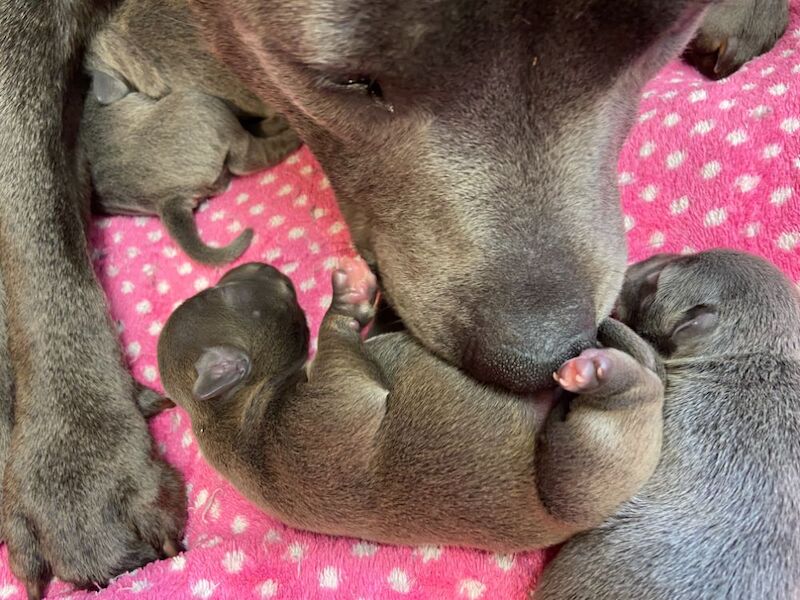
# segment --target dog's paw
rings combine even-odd
[[[37,427],[25,427],[27,431],[15,433],[4,479],[4,495],[2,511],[3,528],[12,573],[25,584],[29,599],[41,598],[51,578],[55,577],[87,590],[105,586],[112,578],[155,560],[177,555],[184,530],[186,509],[185,489],[181,476],[155,455],[145,422],[135,414],[139,426],[126,422],[97,424],[103,431],[87,432],[76,439],[55,434],[47,441],[29,441]]]
[[[770,50],[785,31],[788,23],[788,0],[725,0],[710,7],[695,37],[689,45],[685,54],[686,60],[710,79],[719,79],[729,76],[750,60]]]
[[[576,393],[588,393],[596,390],[610,377],[613,367],[613,357],[610,350],[593,348],[583,351],[579,356],[565,362],[554,375],[555,380],[563,389]]]
[[[363,328],[374,318],[377,293],[377,281],[375,276],[370,270],[366,262],[359,258],[342,258],[332,276],[333,294],[331,310],[337,314],[349,317],[354,320],[354,328]]]

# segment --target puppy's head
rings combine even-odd
[[[483,381],[522,391],[548,383],[555,366],[594,343],[596,323],[609,313],[624,273],[625,243],[615,178],[618,151],[635,113],[640,87],[688,41],[706,3],[696,0],[442,0],[190,0],[219,56],[263,99],[285,113],[326,169],[359,250],[380,274],[384,294],[413,333],[431,350]]]
[[[616,309],[618,317],[655,346],[663,357],[677,358],[731,354],[761,351],[796,353],[800,348],[800,299],[796,288],[774,265],[753,255],[729,250],[712,250],[689,256],[661,254],[629,267]]]
[[[228,398],[242,391],[295,372],[305,362],[309,333],[304,314],[299,305],[290,280],[274,268],[260,263],[248,263],[229,271],[216,286],[203,291],[183,303],[173,312],[161,333],[158,346],[158,361],[164,387],[176,403],[190,410],[220,398]]]

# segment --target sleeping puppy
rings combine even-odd
[[[200,200],[223,191],[232,175],[248,174],[276,164],[300,145],[299,139],[278,116],[261,121],[260,128],[269,136],[257,137],[246,131],[227,103],[220,99],[195,90],[176,90],[157,100],[129,89],[127,82],[108,72],[95,69],[91,89],[86,98],[80,135],[91,173],[95,209],[108,214],[156,214],[161,218],[168,231],[188,256],[201,263],[222,264],[238,258],[249,246],[254,232],[248,228],[226,247],[211,248],[202,241],[193,218],[193,211]]]
[[[570,540],[547,570],[535,595],[537,600],[679,600],[745,599],[796,600],[800,591],[800,303],[796,287],[771,264],[747,254],[717,250],[690,256],[659,255],[628,270],[617,315],[655,346],[664,363],[667,375],[663,456],[654,475],[638,494],[601,527]]]
[[[649,347],[623,325],[608,322],[601,329],[601,337],[620,349],[593,349],[565,363],[557,375],[562,386],[576,394],[553,408],[550,393],[528,399],[479,384],[426,351],[412,336],[400,332],[362,340],[359,332],[372,319],[376,280],[362,262],[348,261],[333,276],[334,300],[321,326],[317,357],[306,372],[308,328],[289,279],[270,266],[251,262],[228,272],[217,285],[187,300],[172,314],[159,339],[158,356],[163,383],[173,399],[190,413],[194,433],[207,460],[255,503],[290,525],[318,532],[400,544],[443,543],[509,552],[552,545],[601,522],[638,489],[654,470],[660,452],[662,385]]]

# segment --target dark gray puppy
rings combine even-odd
[[[232,175],[245,175],[276,164],[300,145],[299,139],[279,117],[272,118],[273,129],[268,137],[256,137],[245,130],[227,103],[220,99],[195,90],[176,90],[157,100],[128,89],[127,84],[114,75],[95,69],[91,89],[86,98],[81,129],[81,141],[89,162],[94,193],[94,208],[109,214],[155,214],[160,216],[170,234],[190,257],[201,263],[222,264],[238,258],[248,247],[253,235],[252,229],[246,229],[228,246],[217,248],[208,247],[200,237],[192,214],[200,200],[224,190]]]
[[[593,341],[595,324],[609,312],[623,279],[624,239],[614,179],[617,152],[635,115],[637,93],[649,75],[680,50],[701,21],[707,3],[700,0],[445,0],[434,4],[421,0],[192,0],[199,18],[168,13],[175,0],[165,0],[149,21],[172,21],[176,43],[161,35],[156,57],[173,62],[169,81],[198,76],[188,65],[196,50],[181,47],[181,25],[197,23],[220,57],[257,93],[250,97],[272,102],[312,147],[330,178],[357,243],[381,271],[385,292],[414,335],[439,356],[479,378],[515,389],[537,388],[561,361]],[[3,0],[0,9],[0,269],[6,294],[9,350],[17,398],[34,414],[43,435],[17,435],[8,459],[14,471],[42,484],[38,494],[60,499],[59,512],[19,511],[37,531],[61,533],[54,573],[67,580],[103,582],[129,564],[116,553],[86,553],[86,547],[121,547],[144,562],[153,554],[139,553],[141,537],[128,535],[128,515],[108,510],[106,523],[94,519],[98,499],[141,490],[161,469],[149,459],[150,441],[145,435],[106,436],[97,419],[125,422],[137,391],[125,369],[103,296],[88,259],[81,216],[88,199],[88,172],[77,142],[86,83],[81,68],[85,49],[115,7],[136,6],[136,0]],[[73,515],[73,529],[60,527],[62,511]],[[756,23],[772,21],[768,12],[756,11]],[[759,26],[754,29],[771,40],[775,33]],[[233,76],[222,68],[219,85]],[[27,545],[10,543],[11,555]],[[41,559],[35,552],[18,560]]]
[[[618,310],[619,317],[652,343],[660,355],[667,373],[663,454],[656,471],[644,488],[601,527],[570,540],[546,571],[535,596],[537,600],[709,600],[744,599],[797,600],[800,589],[800,300],[796,287],[770,263],[749,255],[728,251],[712,251],[686,257],[659,255],[628,270]]]
[[[287,523],[313,531],[402,544],[443,543],[510,552],[552,545],[599,523],[641,486],[655,467],[660,450],[662,382],[653,370],[655,359],[647,345],[621,324],[608,323],[601,332],[634,355],[615,349],[589,350],[562,366],[557,376],[564,387],[577,392],[566,411],[551,409],[551,395],[523,398],[479,384],[434,356],[406,333],[387,334],[362,342],[360,331],[372,317],[376,281],[363,262],[350,261],[333,275],[334,300],[321,326],[317,356],[306,372],[308,328],[289,279],[271,267],[254,262],[231,270],[217,285],[189,299],[174,312],[162,331],[158,348],[159,367],[169,395],[190,413],[194,433],[206,459],[252,500]]]

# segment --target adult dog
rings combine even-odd
[[[394,2],[387,0],[192,0],[198,20],[218,55],[262,98],[284,113],[316,154],[329,175],[359,250],[380,270],[384,293],[411,331],[427,348],[481,380],[519,391],[541,386],[557,364],[593,343],[596,323],[609,312],[622,280],[626,251],[613,175],[618,152],[635,112],[638,92],[645,81],[701,29],[694,48],[704,69],[722,75],[772,45],[786,25],[787,0],[732,0],[713,6],[705,0],[457,0]],[[0,377],[3,413],[0,455],[7,457],[3,501],[6,535],[15,571],[38,576],[48,572],[78,583],[99,582],[171,549],[177,519],[148,508],[164,501],[157,487],[162,468],[149,457],[146,437],[121,426],[115,433],[91,423],[132,422],[126,401],[138,392],[122,363],[100,289],[89,266],[82,220],[88,185],[76,134],[85,84],[79,67],[83,47],[115,4],[114,0],[0,0],[0,268],[5,329],[0,344],[9,350]],[[12,391],[17,401],[12,433]],[[135,507],[122,501],[136,496]]]

